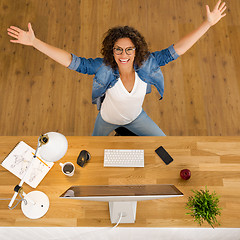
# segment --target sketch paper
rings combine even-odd
[[[25,180],[25,182],[29,185],[35,189],[55,163],[51,162],[47,162],[43,160],[37,155],[37,157],[33,158],[35,151],[35,150],[25,143],[26,142],[20,141],[16,146],[9,154],[1,164],[1,165],[19,178],[22,179],[24,176],[26,172],[30,165],[30,170],[27,174]],[[31,162],[32,160],[32,164],[30,164]]]

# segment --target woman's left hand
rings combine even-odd
[[[224,1],[221,5],[221,0],[219,0],[214,8],[212,12],[210,12],[210,9],[208,5],[206,5],[207,16],[207,20],[211,26],[215,25],[218,21],[226,15],[227,14],[223,12],[225,11],[227,7],[226,6]]]

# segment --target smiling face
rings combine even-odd
[[[119,70],[129,69],[133,69],[133,65],[135,56],[135,47],[131,40],[128,38],[121,38],[116,41],[114,45],[114,51],[113,49],[114,58],[118,66]],[[127,54],[126,52],[127,50]]]

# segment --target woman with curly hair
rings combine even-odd
[[[14,43],[18,43],[32,46],[68,68],[84,74],[94,75],[92,91],[92,102],[97,104],[99,112],[94,127],[93,136],[106,136],[116,128],[123,126],[137,135],[142,136],[166,136],[159,127],[145,112],[142,108],[142,105],[146,94],[151,92],[151,86],[155,85],[162,98],[164,89],[164,80],[160,67],[177,58],[188,50],[203,35],[225,15],[226,5],[219,0],[211,13],[208,6],[206,6],[207,18],[198,28],[183,38],[175,44],[163,50],[150,53],[146,42],[143,36],[134,28],[127,26],[115,27],[108,30],[103,41],[101,52],[104,58],[87,59],[83,57],[78,57],[65,51],[49,45],[36,38],[30,23],[28,25],[28,31],[26,32],[16,27],[12,26],[8,29],[8,34],[17,40],[9,40]]]

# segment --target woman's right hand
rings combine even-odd
[[[25,45],[33,46],[33,42],[35,38],[35,35],[30,22],[29,24],[28,22],[28,31],[24,31],[19,28],[14,26],[9,26],[11,27],[7,29],[8,32],[9,33],[7,34],[14,38],[17,40],[10,40],[10,42],[15,43],[17,43]]]
[[[33,47],[51,58],[57,62],[67,67],[69,66],[72,60],[72,55],[66,51],[59,48],[57,48],[46,43],[40,40],[35,37],[34,32],[30,23],[28,23],[28,31],[24,31],[17,27],[13,26],[7,29],[8,33],[11,37],[15,38],[17,40],[10,40],[10,42],[17,43],[25,45],[33,46]]]

